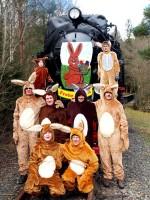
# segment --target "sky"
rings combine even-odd
[[[145,7],[149,5],[150,5],[150,0],[74,0],[76,6],[81,9],[81,10],[83,14],[100,14],[105,16],[108,21],[108,23],[112,22],[113,24],[117,25],[118,31],[120,32],[121,36],[123,39],[126,38],[126,26],[128,18],[131,22],[133,28],[134,27],[140,24],[143,18],[143,12]]]

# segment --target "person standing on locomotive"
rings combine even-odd
[[[13,116],[14,120],[13,121],[13,139],[16,145],[18,155],[18,159],[19,169],[20,176],[17,182],[20,184],[24,183],[26,181],[28,168],[29,155],[31,152],[37,140],[37,133],[33,131],[29,134],[29,132],[32,126],[38,123],[39,111],[45,104],[43,97],[38,96],[37,98],[33,93],[34,86],[33,84],[35,80],[36,76],[35,72],[33,73],[32,73],[28,80],[29,81],[15,80],[11,80],[12,83],[18,85],[23,86],[23,96],[19,97],[16,101],[16,105]]]
[[[45,66],[45,62],[48,58],[49,57],[45,57],[41,58],[37,58],[33,59],[33,61],[35,64],[34,70],[36,73],[36,79],[34,83],[35,90],[36,89],[46,89],[47,82],[53,82],[53,81],[50,75],[49,74],[48,70]]]
[[[111,51],[111,45],[110,41],[104,41],[102,44],[102,52],[99,53],[97,57],[98,67],[98,76],[100,79],[100,83],[103,85],[109,84],[111,86],[115,84],[117,85],[116,89],[115,90],[115,94],[117,98],[118,86],[118,84],[120,68],[119,62],[117,56],[115,52]]]
[[[103,183],[105,187],[109,187],[111,181],[113,177],[113,173],[117,181],[117,183],[120,189],[124,189],[124,176],[125,178],[124,171],[122,161],[122,153],[127,150],[129,146],[128,129],[128,124],[124,110],[122,105],[116,98],[114,92],[114,88],[109,86],[106,86],[101,89],[101,94],[103,94],[102,98],[98,100],[94,103],[96,107],[97,115],[99,124],[98,131],[98,142],[100,150],[100,157],[102,166],[103,174]]]
[[[92,148],[93,144],[93,131],[97,131],[97,116],[95,107],[93,103],[87,100],[87,95],[85,91],[86,87],[85,89],[79,88],[75,94],[75,102],[71,101],[68,103],[67,108],[67,112],[68,124],[69,126],[73,126],[74,118],[75,120],[76,115],[80,113],[84,115],[88,123],[88,131],[87,135],[86,140],[90,145]]]

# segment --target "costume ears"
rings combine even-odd
[[[11,84],[12,83],[16,85],[22,86],[26,85],[27,82],[31,83],[32,84],[35,82],[36,78],[36,72],[34,72],[29,76],[28,81],[25,81],[16,79],[11,80]]]
[[[86,93],[86,96],[90,90],[93,86],[90,84],[91,85],[87,84],[82,88]],[[80,88],[78,85],[74,84],[72,84],[74,92],[76,93]]]
[[[88,126],[87,121],[84,115],[79,113],[80,114],[77,114],[74,120],[73,128],[76,128],[83,132],[83,133],[86,138],[88,130]],[[71,133],[72,128],[67,126],[62,125],[62,124],[57,123],[53,123],[50,125],[52,129],[57,129],[63,131],[61,132]]]
[[[95,93],[100,95],[100,90],[104,90],[106,86],[105,84],[95,83],[93,85]]]
[[[47,90],[39,89],[33,89],[33,93],[38,95],[43,96],[49,91],[53,92],[53,93],[57,91],[59,86],[58,82],[57,84],[56,84],[52,86],[49,86],[45,89]]]
[[[56,92],[58,90],[59,84],[58,83],[52,86],[48,86],[46,89],[46,92],[52,91],[50,92]]]
[[[50,120],[48,118],[44,118],[41,123],[41,124],[34,125],[27,130],[30,132],[40,132],[42,129],[44,125],[49,125],[51,128],[51,124],[52,124]]]
[[[10,81],[12,82],[10,83],[16,84],[14,85],[24,86],[26,82],[26,81],[14,79]]]
[[[88,130],[88,126],[87,121],[84,115],[80,113],[78,114],[77,114],[74,120],[73,128],[77,128],[78,129],[82,132],[83,132],[83,134],[86,138]]]
[[[29,82],[33,84],[35,82],[36,78],[36,72],[34,72],[29,76],[28,81]]]

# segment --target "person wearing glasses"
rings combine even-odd
[[[28,166],[29,156],[37,140],[37,132],[33,131],[32,127],[38,123],[39,114],[41,107],[45,106],[45,101],[43,97],[34,95],[35,94],[37,94],[35,89],[34,91],[34,82],[36,78],[36,76],[35,72],[33,73],[32,73],[28,80],[29,81],[17,80],[11,80],[12,83],[18,85],[23,86],[23,95],[16,100],[16,104],[13,116],[13,139],[17,149],[18,159],[19,169],[19,173],[20,175],[18,180],[17,181],[18,184],[22,184],[26,181],[27,177]]]

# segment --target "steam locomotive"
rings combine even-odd
[[[110,23],[109,25],[107,19],[102,15],[83,15],[80,9],[73,7],[68,11],[68,15],[52,17],[48,22],[47,29],[44,42],[44,49],[42,53],[43,56],[48,56],[47,66],[50,74],[54,82],[58,82],[60,86],[58,94],[61,97],[65,99],[70,99],[74,96],[73,87],[74,84],[81,86],[87,85],[93,83],[99,82],[97,74],[97,56],[101,49],[99,46],[95,45],[97,42],[101,42],[109,40],[112,45],[112,50],[116,52],[120,65],[121,69],[119,83],[119,94],[121,94],[124,89],[124,59],[120,47],[120,43],[116,39],[117,29],[116,25]],[[114,28],[114,37],[109,33],[112,28]],[[94,96],[92,90],[89,95]]]

